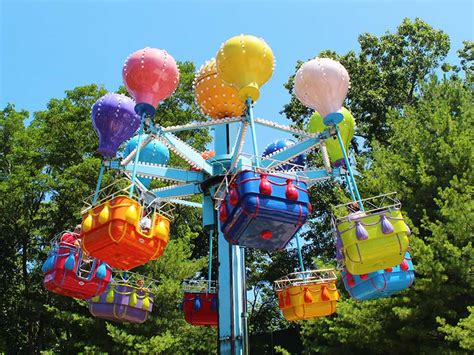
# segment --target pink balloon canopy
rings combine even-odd
[[[176,63],[173,57],[164,50],[146,47],[131,54],[127,59],[123,67],[122,75],[124,83],[128,92],[133,96],[137,104],[147,104],[155,108],[161,100],[165,99],[171,95],[177,88],[179,81],[179,71]]]
[[[316,58],[303,64],[297,72],[295,79],[295,93],[298,98],[304,105],[318,111],[323,118],[330,113],[336,112],[341,109],[344,100],[347,94],[350,82],[349,76],[347,70],[338,62],[329,58]]]

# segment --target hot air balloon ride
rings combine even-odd
[[[366,274],[358,275],[354,275],[344,270],[341,271],[343,281],[346,289],[352,298],[359,300],[364,300],[375,299],[384,297],[388,297],[410,287],[413,283],[415,277],[413,264],[409,252],[406,252],[404,259],[400,265],[398,265]]]
[[[220,76],[217,70],[215,58],[214,58],[202,65],[197,74],[193,83],[195,100],[203,113],[213,119],[221,119],[227,117],[242,116],[246,108],[244,103],[239,100],[237,89],[225,83]]]
[[[182,306],[186,322],[192,325],[205,326],[210,326],[214,327],[218,325],[218,299],[216,281],[200,280],[185,280],[183,283],[183,287],[184,293]]]
[[[168,163],[170,156],[169,150],[164,144],[160,142],[156,139],[151,139],[150,142],[141,148],[138,160],[139,163],[144,163],[148,165],[165,165]],[[123,152],[124,157],[126,157],[130,154],[137,148],[138,144],[138,136],[133,136],[127,143]],[[139,175],[138,178],[141,183],[147,188],[149,188],[151,183],[152,179],[148,177]],[[147,135],[142,139],[148,140]]]
[[[135,102],[131,99],[124,95],[112,93],[108,93],[97,100],[92,107],[91,116],[93,126],[99,137],[99,147],[98,151],[103,157],[110,158],[115,156],[120,145],[125,141],[131,138],[140,126],[140,117],[134,112]]]
[[[113,279],[102,294],[89,299],[88,302],[90,312],[94,317],[101,318],[106,320],[124,323],[142,323],[146,321],[153,310],[154,300],[154,289],[156,286],[156,281],[141,275],[129,272],[125,273],[118,273],[116,272]]]
[[[344,177],[352,203],[335,206],[332,212],[337,261],[342,270],[344,285],[353,298],[360,300],[385,297],[409,287],[414,279],[413,265],[408,252],[409,229],[401,213],[401,204],[391,193],[364,200],[360,197],[347,152],[355,127],[354,117],[342,106],[348,92],[350,80],[347,70],[337,61],[327,58],[316,58],[303,64],[296,73],[294,87],[296,95],[303,104],[315,111],[306,130],[253,117],[253,105],[260,97],[260,88],[271,78],[274,68],[273,50],[261,39],[250,35],[240,35],[227,40],[216,53],[215,60],[208,61],[195,75],[194,90],[196,104],[210,119],[203,122],[201,116],[185,117],[187,121],[175,126],[152,121],[159,102],[170,96],[179,84],[179,72],[175,60],[166,51],[148,47],[135,52],[127,58],[122,71],[125,86],[136,103],[124,96],[109,94],[98,100],[92,111],[93,124],[99,135],[99,153],[104,157],[95,192],[82,211],[82,247],[56,242],[43,266],[45,287],[55,292],[88,300],[91,313],[96,317],[119,322],[142,323],[150,316],[157,291],[145,279],[127,271],[117,272],[111,279],[111,268],[128,270],[154,260],[162,255],[169,238],[171,218],[169,203],[203,209],[202,230],[209,231],[209,263],[207,280],[186,280],[183,284],[183,309],[185,321],[193,325],[219,327],[220,353],[246,352],[246,248],[252,248],[271,252],[283,249],[295,238],[298,250],[299,270],[276,280],[274,286],[283,316],[288,322],[327,316],[335,313],[339,296],[334,268],[305,270],[298,237],[313,210],[308,189],[323,181],[340,182]],[[256,125],[261,125],[296,138],[277,140],[259,152]],[[213,151],[199,152],[194,146],[192,130],[208,129],[214,136]],[[100,189],[105,168],[122,172],[128,178],[126,187],[119,181]],[[218,282],[211,279],[213,233],[218,239]],[[170,181],[166,186],[150,190],[148,178]],[[112,159],[122,143],[136,135],[128,144],[121,160]],[[247,130],[251,133],[253,156],[244,152]],[[177,167],[168,166],[169,152],[185,163]],[[306,163],[305,153],[317,154],[317,148],[322,158]],[[188,197],[201,195],[200,203]],[[323,161],[324,166],[318,167],[318,161]]]
[[[111,269],[109,265],[95,258],[86,255],[78,244],[73,242],[76,238],[74,236],[74,232],[65,231],[55,237],[51,243],[51,248],[42,269],[44,276],[43,284],[46,289],[57,294],[80,299],[86,299],[100,294],[104,292],[111,279]]]
[[[141,115],[140,127],[134,150],[129,155],[134,159],[132,177],[132,184],[128,189],[128,197],[123,189],[97,202],[103,171],[102,165],[96,190],[91,205],[84,209],[82,226],[84,234],[83,241],[83,248],[92,255],[104,259],[113,267],[124,270],[128,270],[160,257],[168,241],[170,224],[170,216],[165,214],[162,210],[156,212],[156,205],[146,206],[135,195],[136,168],[138,164],[142,147],[142,139],[145,116],[153,116],[159,102],[172,94],[179,84],[179,72],[174,58],[165,51],[147,47],[134,53],[126,59],[122,72],[124,83],[128,91],[136,99],[135,111]],[[145,145],[144,159],[159,157],[160,161],[166,161],[170,155],[165,147],[153,141],[150,146]],[[141,221],[149,220],[145,227],[141,226]]]
[[[238,90],[238,98],[245,104],[250,97],[251,102],[256,102],[260,95],[260,87],[266,83],[271,78],[274,68],[274,58],[272,50],[265,42],[262,38],[258,38],[254,36],[241,34],[243,35],[233,37],[222,44],[216,56],[217,71],[224,82],[234,87]]]
[[[354,135],[355,129],[355,121],[353,115],[344,107],[340,110],[343,115],[343,119],[338,126],[345,150],[348,151],[350,143]],[[330,160],[334,167],[340,167],[345,165],[344,156],[336,136],[332,136],[326,140],[326,145]],[[322,132],[331,127],[324,124],[322,116],[316,111],[310,118],[307,128],[307,131],[311,133]]]
[[[316,270],[293,273],[279,279],[274,282],[274,288],[277,294],[279,305],[285,319],[291,321],[310,319],[327,316],[336,312],[336,308],[337,302],[340,296],[336,286],[337,277],[333,268]]]
[[[337,117],[336,121],[326,122],[326,125],[338,123],[342,120],[342,114],[338,113],[341,109],[349,88],[350,82],[349,76],[346,69],[338,62],[329,58],[315,58],[303,64],[296,73],[294,85],[295,93],[298,98],[304,105],[313,109],[318,112],[325,119],[332,117]]]
[[[179,83],[179,70],[173,57],[164,50],[160,49],[146,47],[131,54],[125,61],[122,72],[123,81],[127,90],[134,98],[137,103],[135,108],[137,113],[141,115],[146,113],[150,116],[154,115],[159,102],[172,95]]]

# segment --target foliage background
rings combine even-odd
[[[353,113],[358,124],[357,137],[353,140],[351,155],[359,173],[357,180],[364,197],[396,190],[403,204],[403,211],[412,230],[411,248],[416,270],[416,281],[412,288],[390,298],[364,302],[353,302],[339,284],[343,297],[334,316],[311,321],[288,324],[281,318],[271,286],[273,280],[297,268],[295,249],[270,255],[252,250],[247,255],[248,274],[251,345],[256,353],[271,353],[276,344],[278,352],[332,353],[467,352],[474,350],[473,264],[472,233],[474,223],[472,153],[473,123],[473,43],[467,40],[459,50],[460,66],[444,62],[450,47],[449,36],[419,19],[403,21],[395,32],[378,36],[363,34],[359,36],[360,51],[340,54],[328,50],[318,55],[339,59],[351,75],[352,86],[345,104]],[[66,98],[50,100],[45,110],[34,113],[31,122],[25,124],[30,114],[9,104],[0,111],[0,238],[0,285],[4,295],[0,302],[0,351],[11,353],[102,351],[110,352],[207,353],[216,351],[216,333],[214,329],[192,327],[185,323],[177,307],[181,299],[180,282],[205,268],[208,241],[200,227],[198,210],[178,208],[172,231],[172,238],[162,258],[137,270],[160,280],[153,316],[143,325],[119,325],[92,318],[83,302],[47,293],[42,287],[41,263],[45,260],[48,243],[55,235],[77,223],[83,199],[93,191],[100,162],[96,152],[97,140],[90,124],[89,108],[106,90],[93,84],[66,91]],[[316,267],[332,264],[334,255],[329,222],[331,205],[348,199],[341,185],[329,183],[312,190],[313,214],[303,250],[306,267]],[[203,119],[194,104],[191,85],[195,67],[191,62],[181,62],[182,79],[177,93],[160,107],[155,120],[165,125],[180,124]],[[311,113],[294,98],[291,76],[286,85],[290,96],[282,111],[296,126],[304,127]],[[209,134],[182,136],[199,150],[205,149]],[[291,340],[283,344],[284,334],[291,334]],[[105,180],[112,181],[114,173],[109,173]]]

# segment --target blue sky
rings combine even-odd
[[[192,60],[198,67],[206,60],[214,56],[221,43],[233,36],[242,33],[262,36],[273,49],[277,65],[273,77],[262,89],[260,99],[255,108],[255,116],[285,122],[279,112],[290,97],[282,85],[293,72],[296,61],[313,57],[326,48],[342,53],[358,49],[357,36],[365,31],[379,36],[386,31],[394,32],[404,17],[420,17],[435,28],[444,30],[451,38],[450,62],[456,61],[455,51],[461,47],[463,40],[473,39],[474,28],[473,1],[466,0],[438,1],[289,1],[242,0],[238,1],[174,1],[78,0],[50,1],[0,0],[0,107],[10,102],[31,112],[45,108],[49,99],[64,96],[64,90],[91,83],[103,84],[108,90],[116,90],[121,83],[121,67],[126,56],[137,49],[147,46],[165,49],[178,60]],[[272,137],[265,138],[263,143],[268,143]],[[258,135],[268,136],[265,130]]]

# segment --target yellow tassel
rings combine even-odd
[[[113,303],[114,301],[114,290],[112,287],[107,294],[106,297],[106,302],[109,303]]]
[[[136,306],[138,300],[137,299],[137,294],[134,292],[133,291],[130,295],[129,301],[129,305],[133,307]]]
[[[83,220],[82,225],[82,230],[85,232],[87,232],[91,230],[93,225],[93,218],[91,214],[87,214],[89,215]]]
[[[144,310],[148,310],[150,305],[150,301],[148,296],[145,296],[142,303],[142,309]]]
[[[110,215],[110,211],[108,205],[109,204],[106,204],[99,214],[98,219],[99,223],[102,224],[106,223],[109,219]]]
[[[98,296],[94,296],[92,299],[91,297],[91,301],[96,303],[99,302],[100,298],[99,294]]]
[[[125,216],[127,222],[133,225],[134,225],[137,223],[138,217],[137,209],[136,209],[135,205],[132,204],[127,210]]]
[[[156,227],[156,235],[159,236],[164,237],[164,238],[168,237],[169,231],[169,226],[166,220],[162,219],[158,222],[158,223]]]

